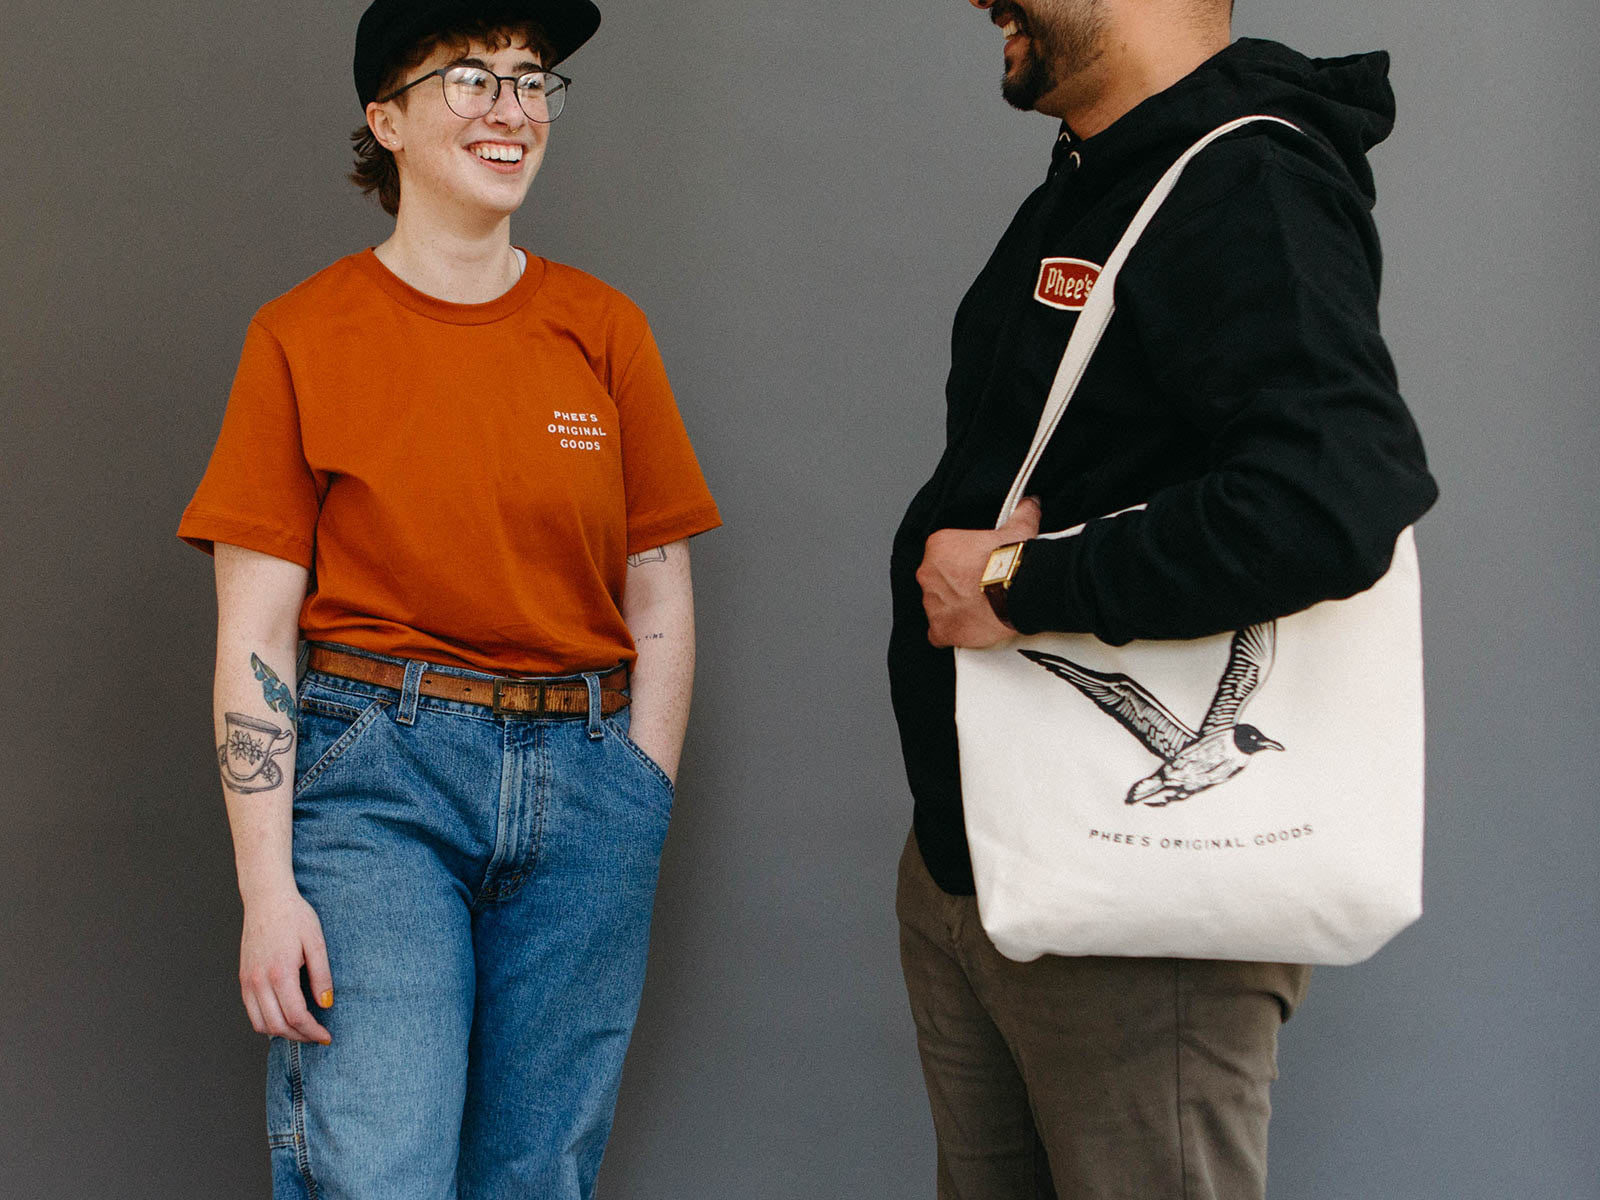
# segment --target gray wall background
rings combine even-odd
[[[703,664],[690,749],[663,872],[653,964],[602,1187],[611,1196],[669,1199],[932,1196],[932,1142],[896,963],[891,874],[910,811],[888,712],[886,550],[895,519],[938,453],[949,317],[1012,209],[1043,173],[1053,128],[1000,103],[998,37],[960,0],[873,4],[608,0],[602,34],[569,64],[579,81],[515,236],[622,286],[650,315],[728,526],[695,545]],[[208,453],[249,313],[331,259],[384,237],[382,214],[340,181],[357,112],[347,68],[359,0],[245,5],[6,5],[0,204],[4,592],[0,636],[0,1195],[33,1198],[266,1196],[259,1043],[242,1015],[235,980],[239,916],[226,824],[207,750],[213,609],[209,564],[171,534]],[[1427,917],[1366,965],[1323,972],[1283,1039],[1272,1162],[1275,1196],[1349,1200],[1600,1197],[1599,872],[1596,866],[1597,455],[1595,354],[1600,19],[1592,0],[1349,0],[1345,4],[1242,2],[1237,28],[1319,54],[1392,49],[1401,123],[1376,158],[1388,259],[1385,323],[1445,497],[1420,529],[1427,587],[1431,779]]]

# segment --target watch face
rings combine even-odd
[[[981,582],[982,586],[1008,582],[1013,574],[1021,549],[1021,543],[1016,543],[997,548],[990,555]]]

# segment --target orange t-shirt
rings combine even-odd
[[[483,304],[451,304],[408,287],[369,250],[340,260],[258,311],[249,328],[219,438],[202,481],[180,522],[179,537],[208,552],[218,540],[296,562],[314,571],[299,621],[303,636],[393,655],[504,673],[559,675],[634,660],[634,644],[620,612],[627,556],[713,528],[721,522],[677,410],[656,345],[641,311],[620,293],[578,270],[528,255],[523,276],[504,296]]]

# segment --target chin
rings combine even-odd
[[[1022,111],[1035,111],[1040,100],[1053,84],[1049,71],[1041,66],[1036,60],[1029,58],[1020,63],[1017,68],[1004,74],[1001,83],[1002,98],[1011,106]]]
[[[1035,110],[1038,98],[1037,94],[1030,89],[1014,85],[1007,81],[1002,83],[1001,91],[1002,97],[1008,105],[1020,111],[1031,111]]]
[[[474,189],[469,201],[487,211],[500,216],[510,215],[518,210],[526,200],[533,182],[531,178],[516,187]]]

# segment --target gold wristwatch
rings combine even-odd
[[[997,618],[1003,623],[1009,624],[1007,600],[1009,588],[1019,567],[1025,542],[1018,542],[1000,546],[991,552],[979,584]]]

